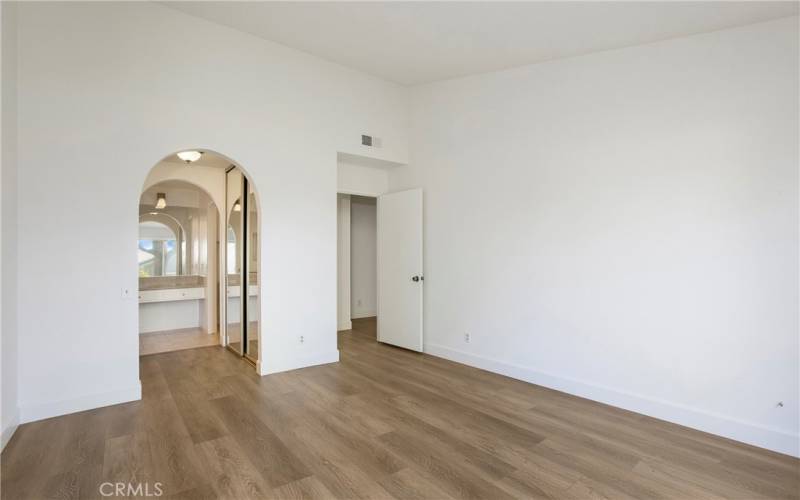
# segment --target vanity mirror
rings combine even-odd
[[[140,278],[153,278],[194,276],[205,277],[208,272],[208,257],[209,233],[214,240],[215,223],[208,218],[209,213],[216,213],[216,208],[207,194],[196,186],[182,181],[167,181],[157,184],[146,190],[141,196],[139,208],[139,230],[137,246]]]
[[[164,214],[149,215],[148,220],[144,220],[140,217],[139,227],[138,246],[139,278],[182,275],[185,268],[185,250],[184,231],[176,220]]]

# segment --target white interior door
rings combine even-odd
[[[423,232],[422,219],[423,201],[421,189],[413,189],[405,191],[378,196],[377,209],[377,252],[378,286],[377,337],[378,341],[421,352],[423,348]]]

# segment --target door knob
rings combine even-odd
[[[411,278],[413,282],[418,282],[420,281],[420,277],[415,275]]]

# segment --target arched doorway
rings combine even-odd
[[[260,278],[259,205],[255,189],[248,175],[229,158],[208,150],[196,150],[187,156],[182,152],[166,156],[150,170],[142,190],[139,205],[139,340],[155,338],[163,347],[140,349],[140,355],[219,344],[256,365],[260,356]]]

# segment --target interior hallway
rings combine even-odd
[[[799,460],[429,356],[376,343],[374,319],[353,320],[354,330],[339,333],[341,363],[302,369],[260,378],[245,361],[216,346],[141,357],[143,400],[21,425],[2,454],[2,498],[99,498],[98,487],[103,481],[163,484],[164,498],[388,498],[501,498],[520,497],[584,498],[592,496],[614,498],[787,498],[797,494]]]

